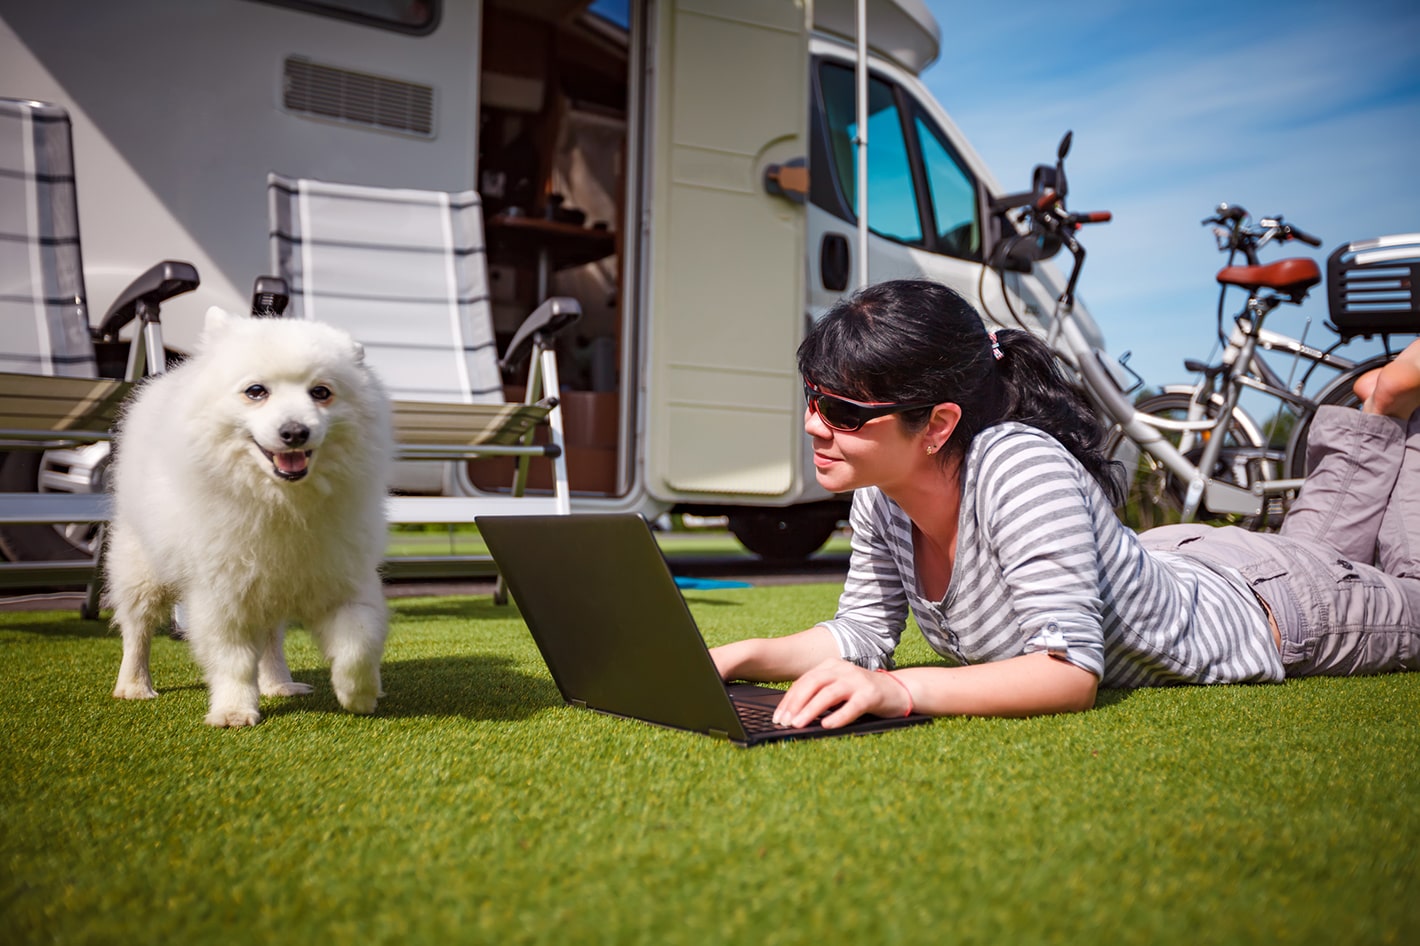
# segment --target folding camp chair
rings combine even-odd
[[[10,492],[0,493],[0,543],[10,560],[0,564],[0,587],[89,584],[84,614],[96,616],[101,529],[91,537],[91,554],[62,539],[53,527],[59,524],[84,529],[108,519],[108,504],[100,479],[119,405],[148,365],[160,371],[164,361],[158,308],[165,299],[198,286],[197,271],[189,264],[172,260],[160,263],[131,283],[105,315],[96,334],[114,343],[129,321],[140,321],[128,348],[126,381],[100,379],[88,315],[81,258],[70,125],[67,113],[58,106],[26,100],[0,99],[0,324],[6,329],[0,343],[0,480]]]
[[[407,492],[440,492],[439,496],[395,495],[389,502],[390,521],[406,523],[471,522],[475,514],[567,514],[570,508],[554,338],[581,315],[576,299],[556,298],[545,301],[516,331],[501,362],[496,354],[479,197],[475,191],[453,193],[339,184],[270,174],[268,184],[273,267],[290,288],[290,316],[317,319],[343,327],[356,338],[395,400],[396,438],[402,460],[462,461],[473,457],[517,456],[517,471],[508,495],[481,493],[471,485],[463,462],[446,462],[437,478],[416,475],[414,464],[402,463],[393,485]],[[552,458],[555,488],[549,497],[526,494],[528,461],[537,456]],[[504,402],[502,373],[528,357],[530,361],[524,403]],[[532,428],[544,420],[550,428],[549,444],[532,444]],[[419,564],[443,573],[442,561],[425,560]]]

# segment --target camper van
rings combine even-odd
[[[573,507],[590,511],[724,515],[745,546],[769,558],[798,558],[817,550],[846,513],[847,497],[825,493],[814,479],[793,352],[817,314],[866,279],[925,276],[950,284],[994,313],[1014,311],[1038,327],[1062,281],[1048,264],[983,279],[983,262],[1013,224],[989,210],[1001,187],[918,77],[939,56],[940,30],[922,0],[867,0],[867,240],[858,229],[857,0],[144,0],[49,0],[0,8],[0,95],[58,104],[72,120],[84,273],[93,318],[135,275],[163,257],[192,262],[201,286],[163,304],[164,344],[178,353],[193,345],[208,306],[247,310],[254,278],[269,271],[268,174],[374,186],[480,192],[495,326],[501,340],[546,296],[578,299],[583,317],[557,344]],[[425,487],[457,493],[501,489],[508,474],[495,468],[460,469]],[[544,240],[525,238],[529,220],[551,222]]]

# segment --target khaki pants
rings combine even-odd
[[[1143,536],[1146,546],[1171,550],[1237,569],[1272,610],[1281,633],[1282,661],[1288,676],[1369,674],[1420,668],[1420,412],[1405,426],[1392,418],[1336,407],[1321,407],[1314,419],[1309,437],[1308,457],[1311,474],[1277,535],[1256,534],[1238,528],[1185,525],[1154,529]]]

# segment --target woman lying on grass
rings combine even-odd
[[[853,490],[851,566],[835,618],[789,637],[738,641],[711,652],[724,679],[795,680],[775,714],[780,725],[801,726],[834,707],[822,724],[840,726],[864,713],[1023,716],[1090,709],[1099,687],[1282,681],[1285,676],[1367,674],[1420,667],[1420,341],[1356,385],[1363,409],[1321,407],[1310,431],[1311,474],[1277,536],[1192,524],[1133,533],[1113,513],[1117,466],[1104,458],[1098,425],[1058,371],[1047,347],[1030,333],[1008,329],[989,336],[972,306],[941,284],[898,280],[873,286],[838,304],[810,332],[797,355],[808,402],[805,418],[819,483],[835,492]],[[909,608],[932,648],[953,666],[890,669]]]

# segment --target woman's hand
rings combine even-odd
[[[901,717],[912,711],[913,697],[906,683],[895,674],[868,670],[836,657],[822,662],[801,676],[788,690],[776,709],[773,720],[777,725],[794,728],[806,726],[823,714],[822,725],[826,728],[834,728],[848,724],[865,713],[886,717]]]

